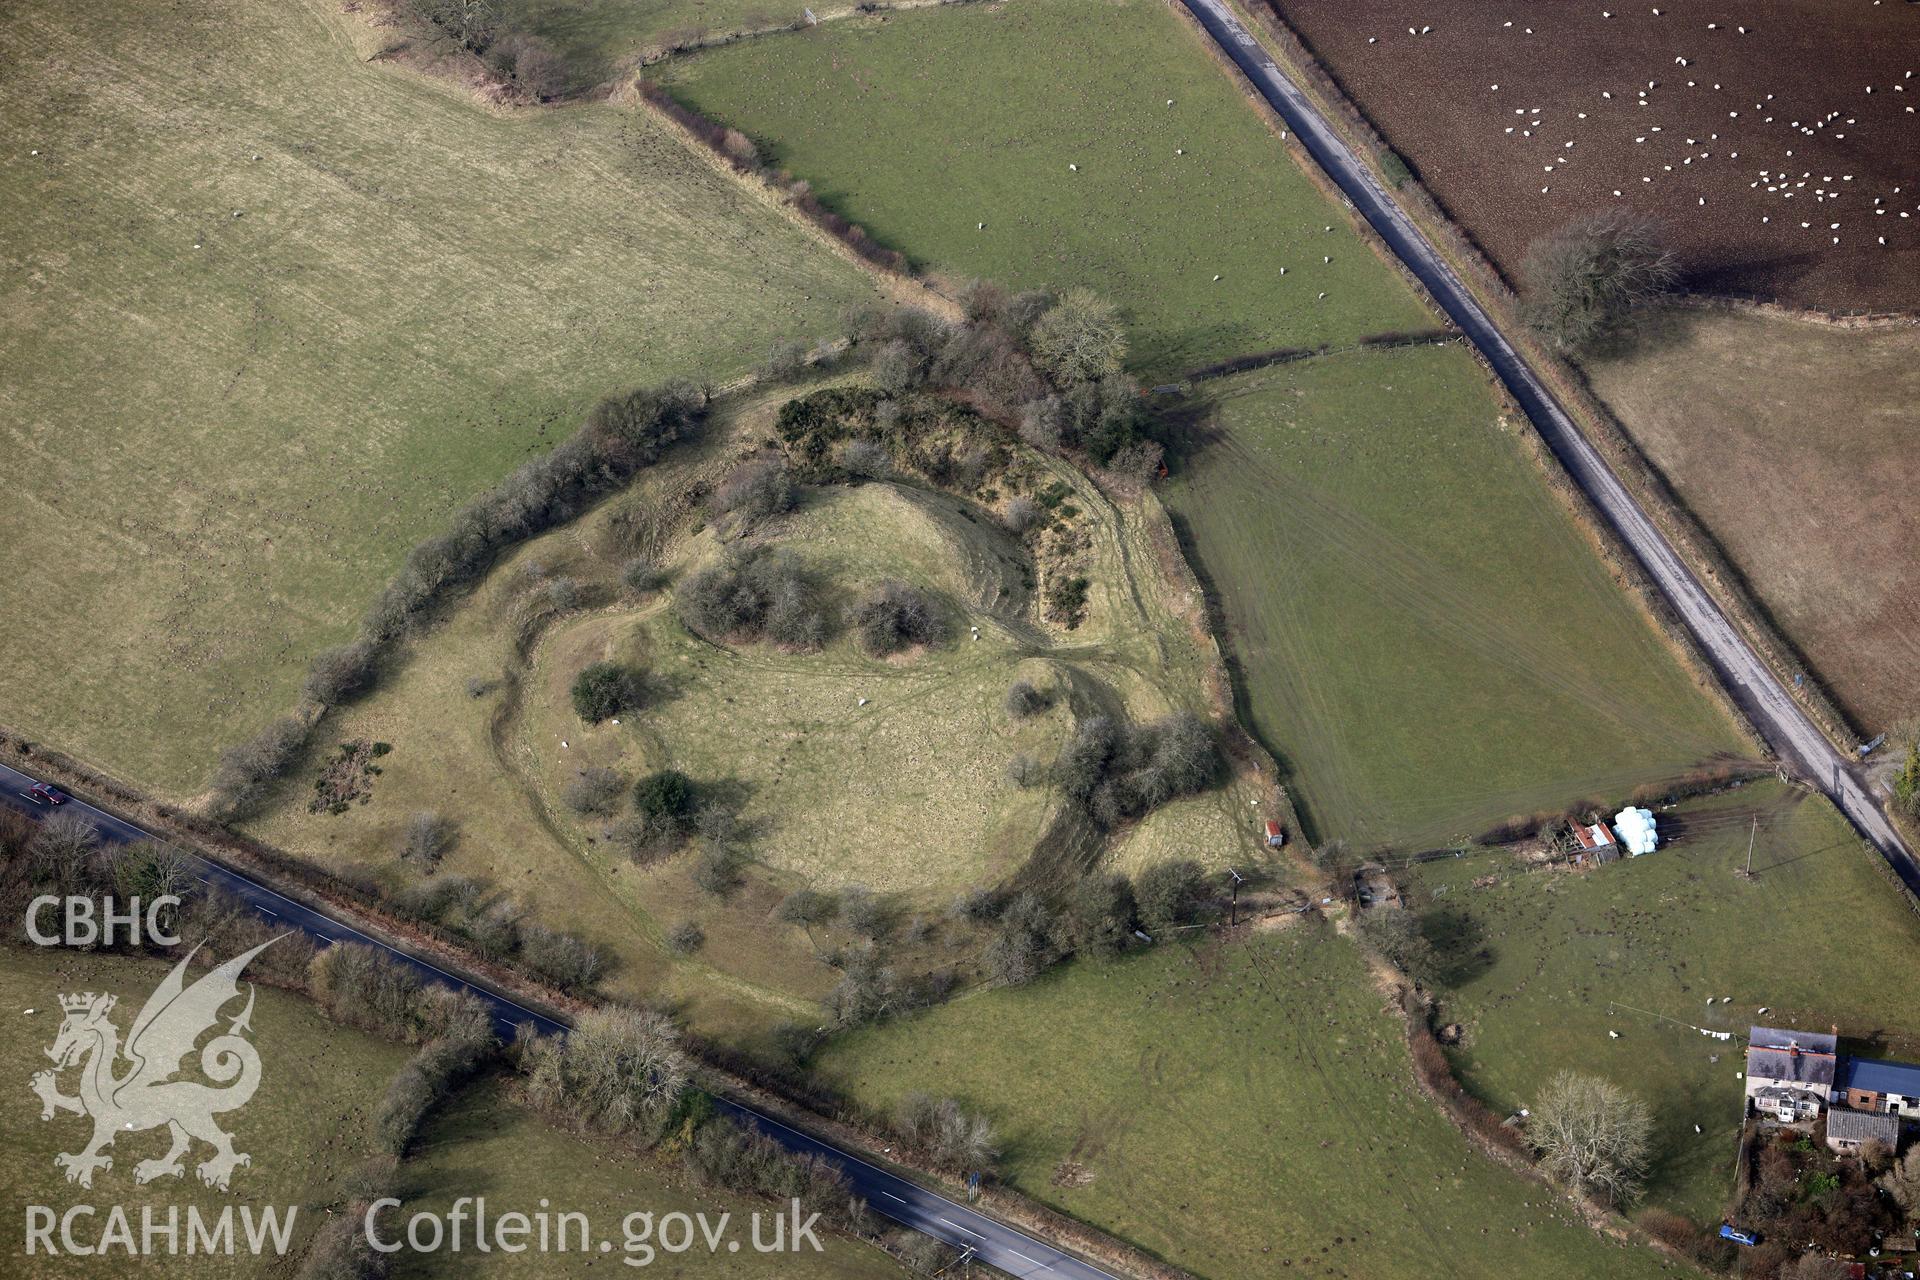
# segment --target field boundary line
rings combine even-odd
[[[1515,418],[1524,426],[1516,434],[1547,487],[1602,562],[1602,566],[1667,643],[1674,656],[1728,718],[1737,733],[1758,751],[1767,751],[1766,739],[1736,700],[1720,684],[1703,649],[1675,615],[1648,574],[1559,462],[1517,401],[1505,387],[1482,352],[1468,345],[1504,418]],[[1304,148],[1294,143],[1280,116],[1237,65],[1220,49],[1183,0],[1166,0],[1213,58],[1246,93],[1253,108],[1282,141],[1300,169],[1319,190],[1344,211],[1355,234],[1400,275],[1437,320],[1450,323],[1438,301],[1378,235]],[[1317,65],[1300,45],[1305,64],[1287,55],[1298,40],[1260,23],[1260,29],[1285,48],[1273,57],[1379,180],[1391,189],[1425,191],[1413,180],[1397,188],[1380,174],[1376,147],[1385,148],[1384,142],[1366,143],[1368,128],[1345,98],[1336,98],[1341,108],[1329,109],[1318,90]],[[1251,29],[1257,24],[1239,0],[1223,1]],[[1478,298],[1478,278],[1469,274],[1462,278]],[[1451,266],[1450,242],[1435,242]],[[1410,214],[1423,232],[1432,233],[1424,218]],[[1508,313],[1488,307],[1505,325]],[[1512,295],[1494,272],[1504,298]],[[1350,129],[1359,129],[1362,142],[1348,136]],[[1476,257],[1490,274],[1493,267]]]
[[[1594,1233],[1652,1251],[1698,1275],[1716,1275],[1690,1257],[1641,1228],[1617,1208],[1601,1204],[1550,1179],[1533,1160],[1524,1158],[1519,1147],[1508,1147],[1491,1139],[1482,1129],[1482,1123],[1500,1123],[1498,1117],[1463,1085],[1426,1021],[1431,1004],[1403,973],[1358,938],[1354,939],[1383,978],[1390,976],[1393,986],[1392,1003],[1398,1009],[1415,1085],[1481,1155],[1573,1204]],[[1422,1066],[1423,1061],[1430,1063],[1433,1072],[1443,1075],[1448,1087],[1442,1087]],[[1526,1140],[1515,1131],[1515,1141],[1523,1145]]]
[[[1220,379],[1284,364],[1302,362],[1330,356],[1417,346],[1459,345],[1467,343],[1464,335],[1449,327],[1437,327],[1430,330],[1404,333],[1371,335],[1350,343],[1337,345],[1325,344],[1311,348],[1280,348],[1228,358],[1188,371],[1181,379],[1189,384]]]
[[[1674,294],[1665,300],[1668,305],[1693,310],[1715,310],[1756,315],[1843,330],[1891,330],[1920,326],[1920,308],[1910,310],[1849,312],[1809,307],[1795,307],[1762,297],[1732,294],[1712,294],[1687,291]]]
[[[1730,557],[1594,393],[1577,368],[1536,341],[1516,319],[1517,293],[1499,270],[1415,175],[1397,186],[1386,180],[1379,157],[1393,149],[1269,0],[1225,0],[1235,12],[1272,41],[1269,50],[1373,175],[1401,196],[1403,210],[1548,384],[1653,522],[1692,565],[1706,590],[1833,746],[1848,754],[1857,741],[1853,726],[1814,675],[1815,670],[1765,610]],[[1607,547],[1607,562],[1632,585],[1633,593],[1663,633],[1685,656],[1687,664],[1747,735],[1764,748],[1764,736],[1715,677],[1696,640],[1680,626],[1644,572],[1556,463],[1548,474],[1566,482],[1549,484],[1577,515],[1582,526]],[[1537,432],[1528,432],[1543,468],[1552,461]],[[1505,402],[1513,403],[1480,355],[1475,353]],[[1795,685],[1796,673],[1808,677]]]
[[[844,238],[805,214],[790,195],[763,172],[742,170],[705,143],[689,126],[652,99],[635,77],[615,91],[614,103],[634,107],[649,115],[691,152],[749,194],[830,247],[832,251],[868,274],[893,301],[924,308],[949,321],[959,321],[964,314],[957,301],[935,288],[929,281],[907,269],[895,270],[860,253]],[[694,116],[692,108],[680,107]]]
[[[677,56],[689,55],[765,37],[800,33],[814,26],[859,17],[882,16],[889,13],[981,3],[987,0],[863,0],[859,3],[831,8],[808,9],[814,21],[801,18],[782,23],[736,28],[722,32],[710,32],[662,46],[643,47],[634,65],[618,71],[607,80],[582,92],[589,93],[603,91],[631,74],[633,70],[653,66]]]

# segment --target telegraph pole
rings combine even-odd
[[[1749,880],[1753,878],[1752,867],[1752,858],[1755,840],[1757,836],[1757,814],[1753,817],[1750,832],[1750,838],[1745,867],[1741,873],[1742,877]]]
[[[1237,926],[1237,896],[1240,885],[1243,881],[1243,877],[1234,869],[1230,867],[1227,870],[1232,879],[1232,894],[1230,904],[1230,928]]]

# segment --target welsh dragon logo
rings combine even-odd
[[[42,1102],[42,1120],[52,1120],[59,1111],[93,1118],[93,1138],[80,1152],[55,1155],[69,1182],[91,1188],[95,1170],[111,1169],[113,1160],[102,1152],[124,1134],[166,1126],[172,1145],[163,1157],[139,1161],[134,1170],[138,1184],[184,1174],[182,1160],[196,1139],[215,1148],[213,1155],[196,1167],[205,1185],[227,1191],[234,1168],[252,1163],[248,1155],[234,1150],[232,1137],[213,1118],[247,1104],[260,1084],[261,1066],[256,1047],[242,1034],[249,1032],[255,992],[249,983],[245,1009],[199,1050],[201,1073],[224,1089],[174,1077],[202,1034],[220,1020],[220,1010],[240,994],[238,978],[248,963],[277,938],[225,961],[187,987],[184,978],[193,953],[180,961],[152,993],[136,1017],[124,1046],[110,1016],[117,997],[90,993],[60,996],[64,1019],[48,1055],[55,1067],[35,1074],[30,1085]],[[78,1097],[59,1092],[59,1074],[78,1066]]]

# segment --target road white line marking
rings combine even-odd
[[[881,1194],[897,1202],[906,1203],[903,1198],[892,1193],[882,1190]]]
[[[846,1164],[856,1164],[868,1169],[888,1181],[900,1184],[903,1180],[845,1149],[830,1147],[763,1112],[739,1102],[729,1100],[729,1106],[741,1113],[752,1116],[758,1121],[794,1134],[802,1140],[830,1151]],[[995,1219],[977,1214],[1009,1235],[1044,1248],[1051,1247],[1034,1237]],[[1056,1251],[1062,1259],[1070,1260],[1086,1274],[1105,1277],[1109,1280],[1120,1280],[1111,1273],[1081,1259]],[[924,1198],[948,1205],[962,1212],[972,1212],[938,1193],[910,1183],[904,1183]]]
[[[255,903],[255,908],[270,917],[278,919],[278,914]]]
[[[1050,1269],[1050,1264],[1042,1263],[1016,1250],[1009,1248],[1008,1252],[1024,1261],[1046,1269]]]
[[[986,1237],[943,1217],[938,1220],[955,1229],[978,1239],[986,1239]]]
[[[494,1003],[525,1013],[534,1022],[565,1031],[565,1025],[522,1006],[505,995],[482,988],[440,968],[431,962],[393,947],[365,933],[350,923],[312,910],[265,885],[250,879],[179,845],[171,845],[186,856],[221,877],[223,885],[230,880],[244,898],[248,892],[269,897],[309,912],[314,918],[325,922],[380,950],[390,953],[403,961],[440,975],[455,987],[473,992]],[[960,1212],[973,1212],[937,1193],[907,1182],[847,1150],[826,1144],[756,1109],[728,1099],[728,1106],[739,1113],[751,1116],[761,1123],[793,1134],[805,1143],[825,1150],[844,1163],[869,1169],[886,1180],[910,1187],[923,1199],[949,1205]],[[1035,1238],[990,1218],[984,1218],[1010,1235],[1040,1247],[1050,1247]],[[1072,1261],[1088,1274],[1119,1280],[1111,1273],[1078,1259]],[[105,821],[114,822],[108,815],[81,802],[80,809]],[[114,823],[150,839],[152,834],[137,826]],[[324,941],[336,944],[344,940],[325,936]],[[988,1238],[969,1231],[983,1241]],[[317,930],[302,929],[320,936]],[[916,1224],[897,1219],[910,1227]]]

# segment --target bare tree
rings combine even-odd
[[[978,1169],[989,1166],[998,1154],[997,1141],[989,1121],[982,1117],[969,1117],[954,1098],[946,1098],[936,1101],[924,1092],[914,1091],[904,1095],[896,1109],[895,1129],[907,1142],[920,1148],[941,1164],[959,1168]]]
[[[868,651],[876,656],[886,656],[918,645],[933,646],[945,638],[946,627],[943,620],[925,594],[911,585],[897,580],[885,580],[855,606],[852,614],[855,628]]]
[[[615,813],[626,788],[625,779],[616,771],[602,767],[589,767],[581,770],[563,788],[563,798],[568,807],[581,814],[610,816]]]
[[[1057,452],[1062,445],[1065,413],[1063,403],[1058,395],[1048,395],[1028,402],[1022,407],[1019,426],[1020,437],[1028,445],[1043,452]]]
[[[722,146],[727,155],[743,168],[758,169],[760,162],[760,156],[757,148],[751,139],[737,129],[728,128],[723,135]]]
[[[1651,1119],[1646,1102],[1602,1078],[1565,1070],[1554,1077],[1535,1104],[1529,1125],[1529,1139],[1539,1153],[1542,1167],[1567,1185],[1615,1203],[1626,1199],[1637,1190],[1649,1160]]]
[[[1024,718],[1038,714],[1048,709],[1052,703],[1052,697],[1029,680],[1023,678],[1015,681],[1009,688],[1004,700],[1005,711],[1017,718]]]
[[[77,812],[64,811],[52,815],[43,822],[29,845],[30,856],[43,873],[63,884],[70,884],[84,877],[87,865],[99,847],[99,835],[94,825]]]
[[[615,1132],[629,1130],[644,1119],[664,1113],[679,1097],[688,1082],[688,1067],[672,1022],[655,1012],[603,1007],[585,1012],[562,1042],[548,1041],[530,1057],[528,1091],[537,1104],[567,1111],[593,1127]]]
[[[489,60],[498,70],[510,76],[527,95],[537,101],[552,97],[564,89],[566,70],[564,59],[548,44],[537,36],[522,32],[512,32],[497,41],[489,51]]]
[[[834,897],[816,889],[804,887],[791,892],[776,908],[775,917],[784,922],[800,925],[808,929],[833,921],[839,910],[839,904]]]
[[[1680,278],[1675,256],[1665,248],[1656,226],[1646,220],[1618,214],[1602,214],[1581,219],[1532,242],[1520,271],[1526,286],[1525,317],[1530,326],[1559,346],[1570,351],[1589,351],[1623,331],[1632,309],[1671,290]]]
[[[784,461],[778,454],[769,454],[748,460],[733,468],[714,491],[708,504],[710,513],[716,517],[731,516],[740,528],[747,528],[771,516],[793,510],[799,496]]]
[[[1877,1179],[1877,1184],[1905,1213],[1910,1220],[1920,1221],[1920,1145],[1916,1145]]]
[[[433,810],[420,810],[411,817],[402,836],[399,853],[402,860],[422,871],[432,871],[455,841],[458,831],[457,824],[451,819]]]
[[[305,746],[309,730],[307,724],[297,717],[287,716],[271,722],[250,739],[225,750],[221,755],[213,782],[216,798],[216,808],[222,818],[230,820],[247,815],[261,802],[274,782],[285,775]]]
[[[323,651],[313,659],[303,686],[303,697],[332,707],[362,692],[371,684],[376,649],[370,642],[362,638]]]
[[[761,376],[770,381],[783,381],[794,377],[805,369],[811,346],[804,339],[779,339],[772,343],[760,367]]]
[[[1126,330],[1115,308],[1086,289],[1070,289],[1034,324],[1028,340],[1035,362],[1061,385],[1092,383],[1122,372],[1128,349]]]
[[[852,475],[873,478],[884,478],[892,473],[892,457],[883,445],[871,439],[859,438],[842,441],[835,449],[835,457],[840,466]]]

